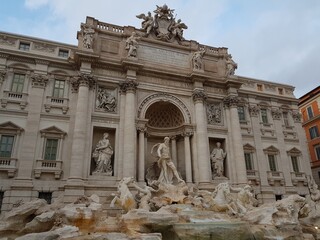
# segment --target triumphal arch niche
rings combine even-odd
[[[88,18],[78,35],[80,51],[76,53],[76,58],[96,79],[96,111],[105,111],[110,124],[99,123],[93,118],[93,131],[92,156],[90,174],[96,177],[103,176],[110,178],[135,177],[140,182],[145,182],[151,168],[157,160],[153,151],[154,146],[166,137],[170,138],[171,158],[182,178],[188,183],[198,183],[211,186],[216,177],[214,164],[210,153],[220,141],[223,151],[228,152],[222,162],[223,168],[218,176],[235,183],[247,183],[242,143],[237,111],[238,92],[241,82],[233,75],[237,65],[232,59],[226,48],[217,48],[206,46],[184,38],[184,31],[189,28],[182,20],[175,17],[174,10],[165,5],[159,6],[153,12],[143,13],[136,16],[142,20],[140,29],[132,27],[119,27]],[[108,150],[100,159],[98,150],[103,142]],[[101,160],[107,162],[109,166],[100,166]],[[231,118],[236,123],[231,123]],[[104,132],[108,133],[107,138]]]

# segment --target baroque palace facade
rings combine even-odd
[[[298,101],[293,94],[294,87],[286,85],[233,75],[237,66],[226,48],[211,47],[183,38],[183,32],[188,27],[179,20],[173,19],[173,11],[164,5],[151,13],[138,15],[142,20],[142,29],[117,26],[88,17],[77,34],[78,45],[76,46],[35,38],[0,32],[0,127],[1,145],[0,168],[0,198],[2,211],[6,211],[19,204],[38,197],[50,200],[62,195],[65,202],[70,202],[80,196],[96,193],[106,202],[110,202],[110,193],[115,191],[118,182],[124,177],[133,176],[139,184],[145,184],[146,177],[153,178],[152,165],[156,160],[152,151],[155,144],[163,141],[164,137],[170,137],[171,159],[187,184],[193,184],[202,189],[213,189],[218,182],[227,181],[234,185],[252,184],[259,202],[270,202],[291,194],[308,195],[307,179],[311,172],[305,137],[298,108]],[[219,141],[224,153],[222,174],[217,175],[211,165],[212,153]],[[105,143],[109,145],[107,153],[98,148]]]

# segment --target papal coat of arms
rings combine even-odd
[[[165,41],[171,42],[175,40],[179,42],[184,41],[183,34],[183,30],[189,28],[185,24],[181,22],[181,19],[175,20],[177,19],[173,16],[174,10],[169,8],[166,4],[162,6],[157,6],[157,8],[154,12],[154,16],[153,17],[149,11],[147,15],[143,14],[137,15],[137,18],[143,19],[142,25],[142,29],[145,33],[146,38],[150,34],[156,38]]]

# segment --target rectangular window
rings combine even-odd
[[[263,91],[263,86],[261,84],[257,84],[257,90],[259,91]]]
[[[317,126],[312,126],[314,127],[309,128],[310,138],[313,139],[319,137],[319,132]]]
[[[46,139],[45,151],[44,158],[46,160],[56,160],[57,156],[58,139]]]
[[[66,50],[59,49],[58,57],[59,55],[59,57],[68,58],[69,54],[69,52],[70,51]]]
[[[318,161],[319,159],[320,161],[320,145],[315,145],[314,147],[316,156]]]
[[[29,51],[30,49],[30,43],[28,43],[20,42],[19,49],[20,50]]]
[[[55,80],[53,92],[53,97],[62,98],[64,97],[64,95],[65,81],[63,80]]]
[[[291,156],[291,160],[293,169],[293,171],[297,173],[298,171],[299,173],[299,169],[298,160],[297,156]]]
[[[246,119],[245,114],[245,110],[244,106],[239,106],[238,109],[238,113],[240,122],[243,121],[247,120]]]
[[[2,205],[4,197],[4,191],[0,191],[0,212],[1,214]]]
[[[309,119],[313,118],[314,115],[313,114],[312,107],[310,106],[308,107],[307,108],[308,117]]]
[[[276,202],[277,201],[282,200],[282,195],[280,195],[276,194],[275,197]]]
[[[25,77],[25,75],[23,74],[14,74],[11,90],[12,92],[21,93],[22,93],[24,85]]]
[[[283,116],[284,124],[286,127],[290,126],[288,118],[288,112],[283,112]]]
[[[252,158],[252,154],[250,153],[244,153],[246,168],[246,170],[254,170],[253,165]]]
[[[262,123],[266,124],[267,123],[268,123],[267,109],[261,109],[261,117]]]
[[[276,163],[275,159],[275,155],[268,155],[268,159],[269,163],[270,171],[275,171],[273,172],[277,171]]]
[[[42,199],[46,200],[48,204],[51,204],[52,198],[52,192],[39,192],[38,198],[41,199]]]
[[[10,158],[12,153],[13,146],[14,140],[14,136],[6,135],[2,135],[0,141],[0,157],[5,157]]]
[[[282,88],[278,88],[278,91],[279,95],[283,95],[283,89]]]

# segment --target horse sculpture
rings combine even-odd
[[[231,196],[230,188],[229,183],[225,182],[224,183],[220,183],[216,188],[212,194],[213,199],[210,205],[212,210],[218,212],[224,212],[229,211],[231,214],[236,215],[238,214],[238,210],[236,204]]]
[[[110,207],[114,207],[115,203],[117,205],[127,212],[131,210],[131,209],[135,209],[137,205],[135,200],[134,197],[130,191],[128,186],[129,184],[134,182],[134,181],[133,177],[125,177],[119,182],[118,189],[118,194],[112,194],[114,197],[110,205]]]

